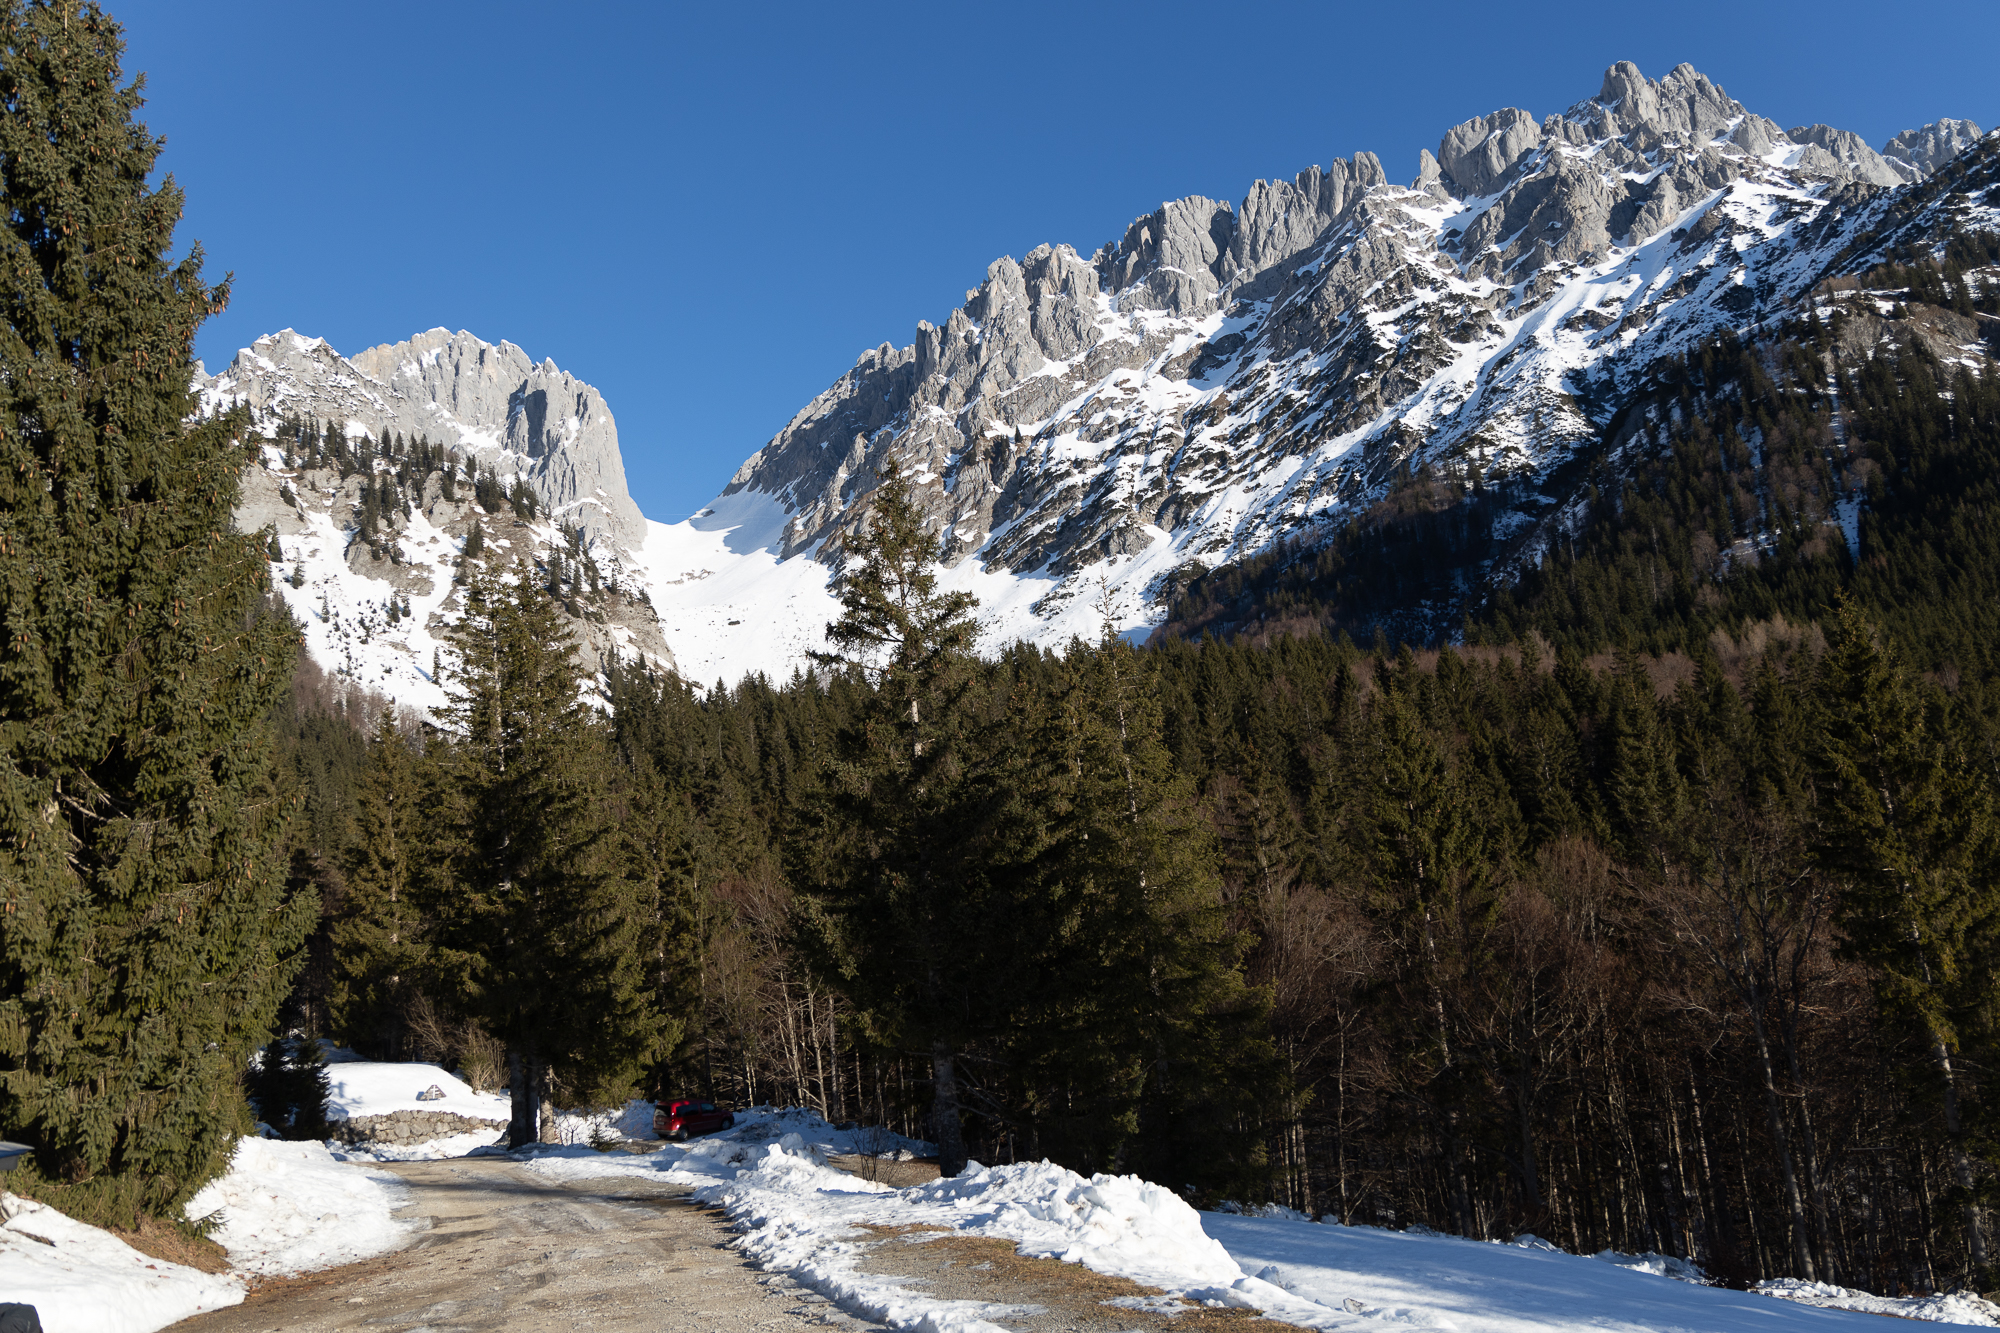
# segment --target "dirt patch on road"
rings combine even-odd
[[[413,1193],[405,1214],[422,1227],[407,1250],[301,1277],[261,1281],[243,1305],[194,1317],[173,1327],[193,1333],[392,1333],[423,1327],[460,1333],[568,1333],[585,1325],[595,1333],[789,1333],[818,1326],[873,1329],[840,1313],[825,1299],[780,1275],[761,1272],[746,1263],[721,1219],[686,1200],[687,1189],[636,1177],[553,1183],[504,1158],[378,1164],[403,1178]]]
[[[990,1302],[1015,1308],[995,1321],[1021,1333],[1126,1333],[1134,1329],[1177,1333],[1297,1333],[1293,1326],[1266,1320],[1251,1310],[1211,1307],[1173,1299],[1130,1280],[1097,1273],[1078,1264],[1021,1255],[1011,1242],[919,1226],[863,1227],[880,1238],[859,1265],[862,1272],[909,1277],[912,1287],[938,1299]]]

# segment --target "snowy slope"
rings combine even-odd
[[[1543,121],[1511,109],[1450,129],[1408,186],[1390,183],[1372,154],[1254,186],[1238,206],[1195,197],[1167,203],[1087,258],[1063,245],[999,260],[941,328],[921,322],[910,346],[874,348],[742,467],[715,503],[689,521],[652,527],[644,556],[671,645],[696,680],[792,670],[831,614],[826,563],[838,534],[863,518],[881,461],[894,456],[914,478],[952,568],[947,583],[981,597],[984,647],[1154,626],[1188,574],[1330,532],[1420,465],[1513,488],[1510,548],[1485,575],[1500,582],[1536,559],[1576,510],[1577,482],[1563,467],[1598,446],[1604,428],[1658,360],[1789,311],[1823,278],[1859,264],[1866,239],[1937,192],[1935,174],[1977,137],[1977,126],[1951,121],[1897,137],[1890,158],[1825,125],[1781,130],[1684,65],[1657,82],[1624,63],[1607,72],[1599,94]]]
[[[384,1115],[403,1110],[451,1113],[471,1118],[506,1121],[510,1116],[510,1101],[505,1095],[482,1093],[437,1065],[411,1062],[345,1061],[327,1066],[328,1084],[327,1111],[329,1119],[337,1120]],[[442,1099],[420,1100],[420,1096],[434,1087],[443,1094]],[[492,1141],[489,1133],[483,1141]]]
[[[282,557],[272,562],[272,584],[303,628],[307,653],[326,672],[419,712],[433,712],[447,701],[437,670],[449,660],[448,631],[464,608],[459,574],[482,568],[510,579],[517,566],[549,585],[554,553],[573,576],[561,591],[580,662],[594,676],[613,654],[670,668],[674,665],[633,554],[647,539],[648,525],[626,492],[614,421],[596,391],[513,347],[439,330],[345,359],[324,342],[286,330],[244,348],[221,374],[197,382],[205,412],[247,406],[261,451],[246,475],[235,519],[240,530],[272,530]],[[304,421],[356,451],[389,435],[412,445],[421,438],[446,450],[458,483],[447,497],[440,467],[411,470],[407,457],[372,456],[365,467],[307,466],[290,434]],[[504,490],[520,480],[537,496],[538,513],[525,519],[504,502],[489,512],[476,503],[466,476],[472,468],[494,473]],[[390,491],[377,541],[360,532],[363,482],[369,476]],[[476,523],[486,538],[483,555],[466,565],[463,550]],[[549,411],[551,398],[570,406],[567,416]]]
[[[0,1196],[0,1300],[35,1306],[46,1333],[147,1333],[201,1312],[238,1304],[245,1298],[245,1284],[233,1277],[213,1275],[153,1258],[130,1247],[109,1232],[78,1222],[47,1206],[9,1194]]]

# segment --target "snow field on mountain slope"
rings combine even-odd
[[[782,562],[778,557],[787,512],[775,497],[747,491],[720,498],[695,517],[673,524],[650,522],[646,547],[634,555],[648,578],[648,592],[684,679],[705,687],[719,680],[733,687],[747,674],[760,671],[780,683],[810,664],[809,652],[825,649],[824,627],[842,614],[830,582],[833,571],[804,552]],[[1103,625],[1094,578],[1078,580],[1078,592],[1057,605],[1047,601],[1064,583],[1051,575],[984,572],[976,552],[940,574],[941,589],[967,591],[979,598],[980,651],[992,654],[1022,638],[1058,648],[1073,634],[1095,642]],[[1182,563],[1177,540],[1154,528],[1152,546],[1130,557],[1116,557],[1097,566],[1113,598],[1111,623],[1120,633],[1148,630],[1158,619],[1133,592]]]
[[[1491,331],[1460,346],[1414,390],[1370,419],[1299,454],[1263,459],[1252,476],[1239,474],[1267,446],[1263,433],[1240,434],[1329,360],[1331,352],[1274,362],[1261,335],[1283,311],[1190,320],[1167,354],[1083,387],[1043,421],[1021,423],[1035,437],[1054,423],[1063,428],[1034,446],[1044,466],[1068,467],[1091,507],[1113,513],[1174,459],[1149,445],[1160,426],[1228,390],[1234,404],[1186,438],[1188,452],[1222,450],[1236,457],[1174,531],[1145,529],[1150,545],[1132,555],[1094,562],[1068,575],[983,570],[984,558],[1026,525],[1058,524],[1070,514],[1031,512],[993,530],[984,544],[942,575],[941,585],[980,597],[981,650],[991,653],[1019,638],[1057,647],[1074,635],[1096,639],[1108,598],[1115,629],[1140,638],[1165,617],[1166,605],[1146,600],[1161,578],[1196,557],[1211,566],[1256,553],[1275,539],[1350,508],[1352,488],[1331,484],[1359,445],[1395,420],[1448,446],[1455,433],[1477,429],[1476,465],[1506,471],[1549,466],[1568,453],[1558,423],[1567,412],[1572,434],[1594,430],[1571,406],[1569,377],[1596,372],[1610,356],[1641,361],[1689,349],[1728,321],[1693,292],[1663,302],[1687,308],[1683,316],[1626,317],[1686,280],[1713,296],[1720,287],[1760,282],[1782,290],[1803,285],[1814,258],[1784,236],[1824,206],[1817,192],[1777,175],[1742,178],[1693,200],[1665,227],[1635,246],[1614,247],[1601,261],[1563,271],[1554,290],[1528,306],[1490,311]],[[778,497],[743,490],[679,524],[651,524],[643,559],[653,600],[686,677],[703,684],[759,670],[781,681],[823,644],[823,626],[839,614],[826,567],[804,554],[778,559],[789,511]],[[1405,223],[1406,262],[1439,270],[1398,309],[1360,311],[1377,340],[1393,346],[1442,302],[1487,305],[1496,290],[1490,281],[1466,278],[1438,244],[1494,200],[1451,201],[1382,186]],[[1175,351],[1225,328],[1254,335],[1234,363],[1245,371],[1184,382],[1161,373]],[[1743,231],[1730,246],[1683,250],[1684,230],[1715,209]],[[1300,272],[1326,265],[1354,240],[1337,234],[1292,260]],[[1083,435],[1107,411],[1119,428],[1099,441]],[[1606,327],[1573,318],[1588,311]]]

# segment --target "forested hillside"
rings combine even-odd
[[[984,1162],[1048,1156],[1081,1169],[1133,1170],[1204,1197],[1268,1198],[1348,1220],[1686,1255],[1732,1281],[1788,1272],[1885,1290],[1944,1285],[1984,1270],[1982,1230],[1969,1224],[1989,1178],[1985,1092],[1996,941],[1994,764],[1982,707],[1948,594],[1911,594],[1887,617],[1833,551],[1779,553],[1707,587],[1744,605],[1576,631],[1532,584],[1467,647],[1365,653],[1325,635],[1133,649],[1116,638],[980,661],[964,654],[963,606],[925,583],[928,542],[885,521],[851,555],[845,661],[779,685],[757,678],[708,696],[640,671],[617,675],[610,729],[620,783],[653,793],[656,866],[687,914],[672,931],[688,962],[651,1078],[739,1102],[789,1100],[935,1137]],[[1841,414],[1880,469],[1844,468],[1877,502],[1863,511],[1864,542],[1901,514],[1980,503],[1976,487],[1937,493],[1909,473],[1882,421],[1931,422],[1930,441],[1989,439],[1991,402],[1971,379],[1946,400],[1915,352],[1897,377],[1854,376],[1798,410]],[[1750,394],[1688,396],[1687,439],[1727,440],[1807,344],[1720,348],[1694,374],[1760,376]],[[1632,503],[1577,544],[1578,579],[1636,580],[1618,560],[1646,506]],[[491,1030],[422,957],[430,927],[417,920],[401,976],[467,1035]],[[1979,581],[1994,567],[1948,535],[1911,540]],[[367,1047],[370,1032],[336,1004],[334,1031]],[[381,920],[381,896],[348,905],[336,921]],[[1818,589],[1818,614],[1779,614]]]
[[[1419,471],[1330,545],[1196,580],[1176,624],[1222,631],[1135,649],[1118,636],[976,656],[968,596],[940,590],[935,536],[892,462],[867,525],[847,535],[839,617],[813,672],[704,691],[643,665],[614,665],[603,711],[587,708],[546,567],[465,567],[467,615],[436,665],[453,707],[425,721],[305,666],[270,719],[293,807],[288,900],[322,909],[282,1024],[385,1058],[435,1058],[514,1094],[516,1143],[544,1133],[550,1106],[692,1091],[734,1103],[791,1102],[937,1140],[945,1165],[1048,1157],[1081,1170],[1132,1171],[1204,1199],[1270,1200],[1352,1221],[1685,1255],[1731,1282],[1788,1273],[1888,1291],[1985,1281],[1999,912],[1993,708],[1995,397],[1986,367],[1994,242],[1976,235],[1824,285],[1796,320],[1668,362],[1607,429],[1589,505],[1507,593],[1475,603],[1460,572],[1503,541],[1483,478]]]

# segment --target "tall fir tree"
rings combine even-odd
[[[1268,1031],[1269,993],[1247,985],[1240,966],[1250,939],[1230,926],[1221,893],[1220,848],[1162,742],[1158,665],[1107,631],[1096,645],[1073,642],[1032,720],[1025,759],[1005,781],[1017,801],[1009,820],[1027,820],[1033,835],[996,838],[994,851],[1010,928],[1005,944],[1022,994],[1008,1050],[1042,1149],[1080,1170],[1135,1171],[1197,1191],[1254,1193],[1267,1183],[1260,1108],[1283,1094],[1283,1077]]]
[[[265,719],[287,687],[298,646],[295,627],[259,612],[268,584],[264,534],[231,531],[240,475],[249,459],[241,413],[191,424],[194,331],[228,296],[202,280],[200,248],[169,262],[183,197],[170,179],[147,187],[161,144],[137,120],[142,82],[123,83],[120,27],[93,4],[0,2],[0,271],[0,635],[0,1131],[35,1145],[34,1170],[15,1184],[79,1216],[131,1227],[143,1211],[169,1215],[224,1163],[232,1134],[247,1124],[237,1077],[291,983],[298,949],[319,911],[316,899],[285,896],[285,808],[272,784],[272,746]]]
[[[1853,603],[1843,599],[1837,610],[1817,684],[1817,761],[1821,824],[1816,845],[1822,863],[1842,881],[1836,913],[1850,955],[1870,964],[1884,1018],[1913,1032],[1926,1053],[1928,1080],[1938,1100],[1964,1226],[1969,1275],[1983,1285],[1991,1281],[1979,1181],[1972,1146],[1979,1062],[1963,1056],[1993,1041],[1996,963],[2000,963],[2000,838],[1991,785],[1952,746],[1942,700],[1926,698]]]
[[[843,615],[827,627],[831,653],[815,654],[822,666],[861,673],[873,687],[858,718],[845,730],[835,783],[835,811],[852,835],[835,864],[808,869],[801,880],[814,886],[821,941],[879,1039],[928,1054],[934,1077],[932,1123],[943,1169],[954,1174],[964,1162],[957,1060],[974,1037],[994,1029],[1000,981],[986,965],[995,923],[974,847],[979,794],[965,779],[961,745],[973,665],[975,599],[938,588],[937,543],[899,466],[887,461],[864,523],[843,540],[844,566],[835,583]]]
[[[435,971],[455,981],[458,1001],[508,1048],[513,1114],[509,1138],[516,1145],[542,1137],[552,1078],[578,1094],[621,1089],[678,1033],[654,1011],[649,973],[660,953],[659,870],[632,856],[617,834],[619,811],[608,727],[586,706],[567,623],[524,565],[510,587],[483,573],[468,586],[465,616],[451,631],[456,671],[445,720],[456,736],[441,778],[448,874],[436,887],[429,908],[436,930]]]
[[[422,891],[418,880],[428,867],[424,812],[429,803],[424,758],[401,732],[394,708],[384,708],[371,746],[369,767],[356,788],[356,835],[344,853],[345,893],[331,931],[334,965],[330,1013],[337,1031],[354,1047],[388,1060],[405,1058],[405,1019],[424,954],[423,921],[416,907]]]

